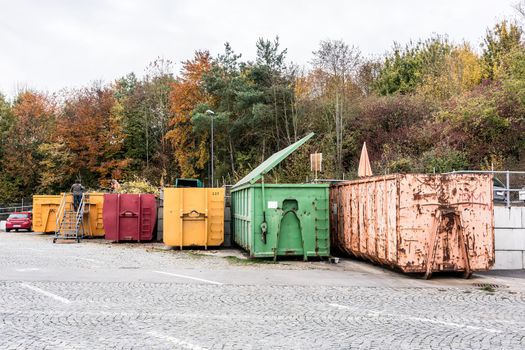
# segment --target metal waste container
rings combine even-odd
[[[148,241],[152,239],[156,221],[156,215],[157,205],[155,195],[151,194],[105,194],[104,198],[103,219],[106,239],[114,241]]]
[[[58,195],[33,195],[33,230],[36,232],[56,232],[57,217],[56,217],[62,202],[66,205],[72,204],[73,200],[72,194],[64,194]],[[105,235],[102,215],[103,213],[103,193],[87,193],[90,195],[86,197],[86,207],[85,212],[90,214],[84,216],[84,223],[87,237],[102,237]],[[62,218],[59,218],[58,222],[61,222]]]
[[[231,192],[234,241],[249,252],[250,257],[272,257],[276,260],[278,256],[302,256],[304,260],[313,256],[325,257],[330,255],[329,222],[329,184],[268,184],[264,182],[264,175],[271,170],[315,134],[311,133],[297,142],[274,154],[256,168],[232,187]]]
[[[332,186],[330,191],[332,242],[335,248],[389,267],[394,267],[406,273],[425,273],[427,278],[435,271],[463,271],[468,278],[473,271],[487,271],[494,263],[495,258],[493,216],[493,204],[492,179],[490,175],[466,174],[425,175],[421,174],[396,174],[384,176],[372,177],[359,180],[339,183]]]
[[[201,246],[206,249],[209,246],[218,246],[222,244],[224,240],[224,188],[206,188],[191,187],[187,188],[164,188],[164,199],[163,242],[169,246],[176,246],[181,248],[189,246]]]
[[[55,232],[56,226],[56,215],[61,202],[62,196],[60,195],[33,195],[33,219],[32,225],[33,231],[47,233],[51,232]]]

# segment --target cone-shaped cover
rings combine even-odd
[[[358,176],[361,177],[366,177],[371,176],[374,174],[372,172],[370,163],[366,146],[366,142],[364,142],[361,153],[359,165],[358,170]]]

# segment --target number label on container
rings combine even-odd
[[[278,207],[278,202],[276,201],[268,201],[268,209],[277,209]]]

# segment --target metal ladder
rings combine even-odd
[[[85,193],[83,194],[77,211],[74,210],[73,202],[68,199],[73,197],[66,193],[64,193],[56,216],[56,225],[55,236],[53,240],[53,243],[60,239],[66,240],[73,239],[79,242],[83,239],[86,232],[84,218],[87,214],[88,227],[90,227],[89,222],[89,194]],[[90,229],[88,229],[90,234]]]

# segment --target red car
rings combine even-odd
[[[6,231],[8,232],[12,230],[19,231],[17,230],[24,229],[30,232],[32,229],[32,212],[13,212],[8,216],[6,223]]]

